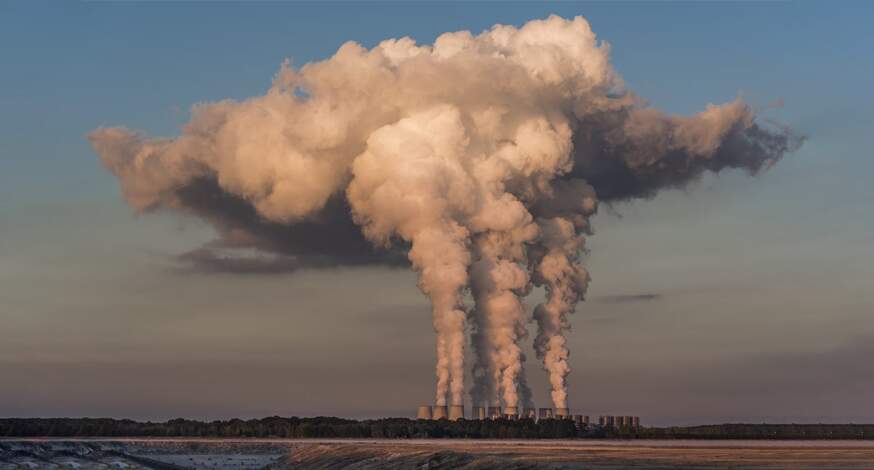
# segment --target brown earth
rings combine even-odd
[[[732,468],[755,469],[785,469],[874,468],[874,447],[847,446],[843,447],[808,446],[789,443],[778,446],[754,447],[742,445],[733,446],[723,443],[711,446],[705,444],[664,446],[660,445],[609,444],[489,443],[448,441],[408,442],[376,442],[300,444],[273,468],[318,469],[340,468],[357,469],[523,469],[610,469],[629,468],[666,469],[670,468],[693,469]]]

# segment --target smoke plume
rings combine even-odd
[[[534,347],[549,376],[554,405],[567,408],[568,349],[565,334],[576,305],[584,296],[590,277],[579,261],[598,202],[647,198],[666,188],[682,187],[703,173],[735,168],[754,173],[773,164],[801,141],[786,130],[760,126],[751,107],[740,100],[712,106],[693,116],[671,116],[652,108],[626,88],[609,63],[609,45],[598,41],[585,19],[553,16],[517,27],[498,25],[476,36],[465,31],[442,34],[432,45],[418,45],[410,38],[386,40],[369,50],[353,42],[344,43],[331,58],[297,68],[283,64],[266,94],[241,101],[228,100],[195,106],[179,138],[153,139],[123,127],[99,128],[88,137],[105,166],[118,178],[126,201],[138,212],[167,208],[192,214],[214,225],[220,238],[186,258],[213,269],[257,270],[254,265],[224,262],[214,251],[245,249],[282,256],[276,270],[342,265],[409,263],[418,275],[420,289],[431,299],[437,342],[437,405],[463,403],[466,324],[471,324],[474,365],[473,399],[478,404],[530,405],[520,342],[526,338],[529,316],[522,300],[535,285],[546,290],[546,301],[533,310],[538,329]],[[463,305],[469,291],[475,304]]]

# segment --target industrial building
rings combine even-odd
[[[577,429],[586,428],[595,425],[588,415],[571,415],[569,408],[523,408],[521,414],[518,407],[510,406],[503,408],[499,406],[472,406],[471,411],[471,416],[467,418],[463,405],[439,406],[424,405],[417,408],[417,419],[435,420],[446,419],[454,421],[466,418],[471,420],[500,419],[508,419],[512,420],[519,419],[565,419],[572,420]],[[640,429],[640,420],[638,416],[627,416],[602,415],[598,417],[597,426],[610,429],[634,431]]]
[[[504,408],[504,412],[503,415],[505,418],[514,420],[518,418],[519,417],[518,408],[514,406],[508,406]]]
[[[443,419],[448,419],[448,407],[444,405],[440,406],[433,406],[432,419],[436,420]]]

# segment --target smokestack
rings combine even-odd
[[[473,407],[472,408],[472,416],[471,414],[472,419],[485,420],[487,417],[486,408],[482,406],[475,406]]]
[[[428,405],[418,406],[417,419],[423,419],[428,420],[432,419],[432,407]]]
[[[442,405],[444,406],[433,406],[433,414],[432,416],[434,420],[444,419],[448,419],[448,406]]]
[[[552,408],[539,408],[539,419],[549,419],[553,418],[553,412]]]
[[[509,419],[514,419],[514,420],[518,418],[518,407],[514,406],[508,406],[504,408],[504,416]]]
[[[464,418],[464,405],[451,405],[449,408],[449,414],[448,416],[450,421],[456,421]]]
[[[558,408],[555,410],[555,414],[556,418],[563,419],[567,418],[570,416],[569,409],[567,408]]]
[[[490,419],[497,419],[501,417],[502,415],[501,411],[501,407],[494,407],[490,406],[489,408],[488,406],[488,415]]]

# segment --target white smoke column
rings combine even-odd
[[[530,222],[530,215],[525,211],[525,217],[518,228],[504,233],[490,232],[476,238],[476,252],[478,258],[471,267],[471,288],[476,304],[475,316],[477,336],[473,338],[480,372],[473,377],[483,382],[474,384],[474,400],[497,404],[501,398],[505,406],[519,406],[519,388],[522,384],[523,356],[519,342],[525,335],[525,309],[518,298],[529,291],[528,275],[519,263],[524,260],[523,243],[531,241],[537,234],[537,227]]]
[[[477,304],[469,316],[477,323],[474,343],[478,381],[487,373],[490,382],[474,391],[518,407],[523,358],[518,343],[524,336],[525,313],[519,298],[530,289],[526,263],[533,279],[551,292],[536,316],[543,329],[538,341],[554,384],[556,403],[566,394],[567,350],[562,338],[566,315],[585,290],[586,272],[575,265],[595,202],[592,186],[602,202],[651,196],[662,188],[681,187],[705,171],[739,168],[754,172],[773,163],[793,147],[791,136],[757,126],[752,109],[739,100],[688,117],[664,115],[627,91],[609,63],[609,45],[598,41],[585,19],[553,16],[517,27],[498,25],[476,36],[466,31],[442,34],[433,45],[418,45],[410,38],[386,40],[369,50],[351,41],[342,45],[332,58],[295,68],[284,64],[267,94],[240,101],[227,100],[194,106],[190,121],[175,139],[150,139],[121,126],[97,129],[88,136],[105,167],[118,177],[125,199],[137,212],[168,208],[203,218],[220,230],[216,247],[247,247],[290,255],[301,266],[342,265],[368,245],[351,225],[360,224],[364,237],[377,247],[410,248],[408,258],[419,277],[419,287],[430,297],[437,340],[437,404],[462,404],[464,389],[465,289],[471,287]]]
[[[465,313],[461,307],[461,294],[467,283],[467,273],[470,257],[467,246],[468,230],[451,220],[452,211],[466,204],[466,195],[474,189],[461,164],[467,140],[458,110],[450,107],[438,107],[376,130],[368,140],[366,151],[356,159],[353,168],[354,177],[347,193],[357,223],[362,225],[366,236],[377,243],[387,244],[395,234],[412,244],[409,256],[415,270],[419,272],[419,288],[431,297],[434,327],[437,334],[437,405],[445,405],[451,385],[451,403],[461,405],[464,387],[464,327]]]
[[[353,164],[353,179],[347,194],[358,223],[362,224],[369,239],[383,243],[396,233],[413,244],[410,257],[421,276],[420,287],[431,295],[438,338],[438,403],[442,403],[447,376],[451,376],[453,401],[461,392],[462,375],[458,372],[462,363],[463,317],[457,308],[461,276],[451,278],[458,282],[428,282],[429,256],[445,263],[442,246],[421,243],[415,233],[429,226],[434,231],[452,221],[460,224],[476,235],[479,259],[471,269],[471,276],[486,280],[472,286],[482,324],[476,325],[488,342],[488,353],[477,352],[477,357],[487,358],[491,380],[507,406],[518,406],[518,388],[522,371],[522,355],[518,340],[524,336],[525,312],[517,296],[528,289],[528,278],[520,263],[525,263],[524,245],[536,238],[537,228],[523,203],[510,193],[512,183],[521,192],[571,169],[571,130],[565,114],[544,112],[538,103],[516,98],[506,101],[519,109],[493,106],[477,107],[475,96],[466,96],[463,105],[467,115],[448,105],[419,112],[395,124],[378,129],[367,141],[367,149]],[[578,46],[594,40],[586,24],[577,22],[552,31],[535,22],[521,31],[502,27],[480,37],[483,46],[505,49],[518,40],[520,51],[507,51],[508,58],[531,60],[538,45],[558,38]],[[560,89],[542,90],[541,79],[552,89],[552,82],[564,80],[546,67],[548,63],[533,64],[536,69],[526,66],[521,78],[529,82],[535,72],[534,86],[501,91],[545,98],[554,93],[564,94]],[[472,45],[467,34],[442,36],[433,52],[442,61],[445,54],[461,55]],[[579,48],[597,67],[606,64],[602,50]],[[586,82],[603,83],[604,76],[593,78],[587,69],[581,78]],[[434,255],[416,256],[418,249]],[[582,71],[571,66],[573,74]]]
[[[537,244],[528,251],[534,285],[546,287],[546,302],[536,307],[533,315],[538,327],[538,332],[534,342],[535,350],[548,374],[553,403],[556,408],[568,408],[566,379],[571,370],[568,362],[569,354],[565,332],[571,327],[567,315],[574,312],[578,302],[583,300],[590,279],[587,270],[578,264],[578,256],[585,247],[584,234],[591,234],[589,217],[596,212],[597,204],[593,188],[582,180],[572,180],[555,184],[552,193],[539,202],[538,210],[544,217],[538,218],[537,223],[540,228],[540,237]]]
[[[575,235],[573,225],[563,217],[537,220],[544,234],[542,242],[547,252],[537,263],[536,272],[541,284],[545,285],[547,301],[534,309],[534,317],[538,326],[538,332],[534,343],[535,349],[547,372],[552,389],[552,400],[556,408],[568,408],[566,378],[571,369],[568,364],[569,352],[566,345],[565,330],[569,328],[568,314],[573,312],[578,301],[581,300],[588,283],[588,275],[583,267],[576,265],[577,252],[582,248],[583,238]]]

